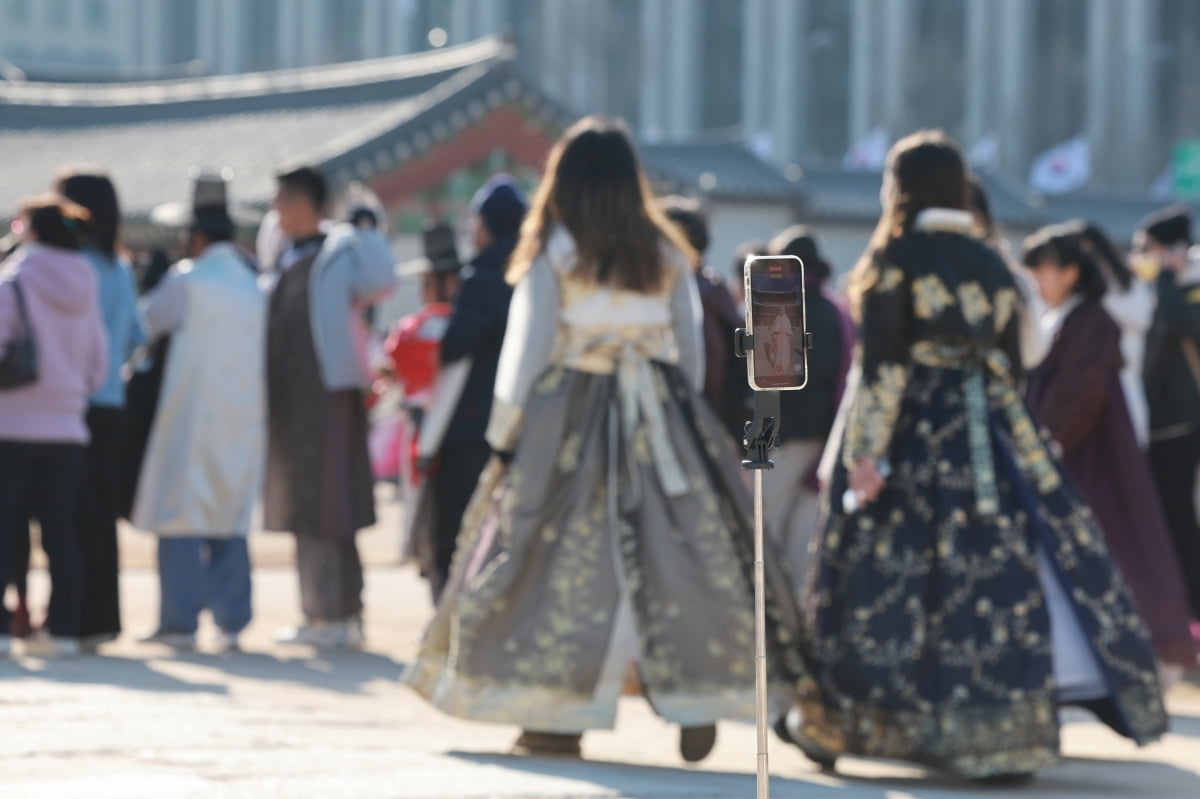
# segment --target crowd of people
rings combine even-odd
[[[764,498],[770,531],[766,574],[769,686],[776,733],[827,769],[842,755],[900,758],[977,780],[1020,782],[1059,758],[1059,706],[1078,705],[1139,744],[1165,732],[1164,690],[1196,661],[1200,589],[1200,265],[1187,208],[1168,208],[1143,222],[1128,256],[1096,226],[1083,221],[1048,227],[1010,251],[956,145],[940,132],[918,132],[894,145],[884,174],[884,212],[867,250],[839,288],[814,230],[798,225],[738,249],[732,276],[711,268],[704,207],[688,197],[655,198],[623,124],[589,116],[562,136],[532,197],[508,174],[493,176],[471,201],[464,229],[473,257],[459,261],[455,230],[441,221],[425,230],[425,258],[395,269],[377,208],[356,205],[342,223],[328,221],[329,189],[317,168],[286,169],[255,256],[238,246],[224,179],[202,175],[185,220],[187,257],[139,290],[120,254],[120,211],[111,181],[97,172],[70,174],[20,210],[18,245],[0,274],[0,585],[17,584],[18,607],[0,606],[0,631],[31,632],[23,591],[31,519],[37,519],[54,589],[43,631],[27,639],[30,650],[71,655],[118,635],[116,524],[119,517],[159,537],[160,626],[144,640],[193,648],[200,612],[208,608],[229,651],[250,620],[251,572],[246,538],[261,503],[264,528],[294,533],[303,622],[278,640],[319,647],[361,647],[363,574],[355,534],[376,523],[365,389],[382,379],[403,393],[403,435],[392,442],[406,511],[406,552],[429,582],[437,610],[403,681],[446,713],[522,727],[518,752],[578,756],[585,731],[613,726],[619,697],[636,692],[680,732],[681,757],[695,763],[712,751],[718,721],[755,715],[752,506],[738,447],[753,400],[731,334],[742,322],[741,272],[749,255],[798,256],[804,263],[811,352],[807,388],[782,398],[782,441]],[[420,279],[423,307],[391,330],[382,369],[365,356],[367,311],[391,291],[397,277]]]

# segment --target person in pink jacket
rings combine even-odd
[[[107,375],[107,338],[101,313],[94,269],[80,253],[79,232],[88,215],[84,209],[53,194],[26,202],[18,221],[24,244],[0,267],[0,358],[5,356],[11,344],[31,334],[36,348],[37,379],[24,386],[0,391],[0,587],[9,581],[15,537],[27,534],[30,515],[39,521],[53,587],[46,627],[50,636],[29,643],[30,650],[47,656],[76,654],[83,600],[80,592],[83,570],[73,515],[88,434],[84,419],[88,396],[103,384]],[[0,602],[0,632],[9,630],[9,612]],[[0,658],[11,652],[12,640],[0,634]]]

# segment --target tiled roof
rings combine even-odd
[[[4,167],[0,190],[0,219],[12,213],[22,197],[47,190],[59,168],[88,162],[108,169],[116,181],[128,216],[139,218],[161,203],[187,199],[191,168],[233,168],[235,201],[262,205],[270,199],[277,167],[300,160],[323,165],[337,184],[368,178],[420,157],[430,145],[483,118],[500,104],[516,104],[551,130],[564,128],[574,117],[515,71],[513,45],[494,37],[462,46],[385,59],[247,75],[111,84],[0,82],[0,146]],[[880,175],[820,167],[780,171],[734,140],[723,138],[643,145],[642,155],[657,188],[737,201],[760,200],[796,203],[806,219],[872,225],[879,216]],[[1138,199],[1074,195],[1043,200],[995,177],[983,176],[1000,225],[1022,229],[1079,216],[1095,220],[1119,239],[1128,239],[1137,221],[1156,204]]]
[[[798,201],[800,194],[796,183],[787,179],[778,169],[760,159],[742,144],[731,140],[649,144],[641,146],[642,157],[652,180],[662,189],[669,191],[698,192],[715,199],[738,200],[773,200]]]
[[[12,83],[0,81],[0,106],[10,106],[3,111],[5,124],[17,116],[14,108],[43,118],[68,119],[92,118],[85,109],[141,108],[151,117],[162,114],[164,106],[191,107],[195,113],[207,111],[216,103],[218,110],[239,110],[248,105],[288,105],[349,97],[350,101],[377,98],[384,89],[406,95],[418,94],[465,68],[514,58],[513,48],[498,37],[491,37],[461,46],[387,58],[258,73],[160,81],[86,84],[72,83]],[[241,107],[229,103],[241,101]]]
[[[0,84],[0,153],[4,153],[4,180],[0,182],[0,217],[11,214],[22,197],[46,190],[61,167],[83,163],[98,164],[113,174],[128,216],[143,217],[157,204],[188,197],[191,168],[233,168],[235,201],[260,205],[271,198],[274,171],[285,163],[303,161],[321,164],[338,183],[371,176],[421,155],[423,150],[505,103],[516,103],[556,127],[570,121],[565,112],[514,72],[512,47],[495,38],[468,45],[422,54],[343,65],[253,75],[124,85]]]

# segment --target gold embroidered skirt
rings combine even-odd
[[[1104,535],[1046,447],[1010,383],[983,363],[948,367],[910,363],[903,401],[888,453],[892,473],[879,500],[853,516],[827,502],[847,489],[846,467],[837,466],[825,502],[825,521],[805,607],[813,642],[813,680],[803,683],[801,707],[806,734],[833,752],[905,759],[974,777],[1041,769],[1058,760],[1058,695],[1054,681],[1049,617],[1038,574],[1037,549],[1047,552],[1104,675],[1109,696],[1088,705],[1119,732],[1142,744],[1156,739],[1166,728],[1154,652],[1145,626],[1106,547]]]
[[[541,378],[526,407],[512,466],[491,465],[466,517],[447,593],[404,680],[438,707],[454,715],[552,733],[612,727],[629,657],[635,660],[643,692],[661,718],[686,726],[727,718],[750,719],[754,714],[753,546],[750,499],[737,450],[709,409],[692,393],[674,367],[645,361],[625,373],[638,373],[636,394],[623,387],[621,373],[597,374],[556,367]],[[775,708],[781,713],[795,700],[795,686],[804,673],[798,647],[800,615],[779,558],[768,558],[770,661]]]

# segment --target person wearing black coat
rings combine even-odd
[[[781,392],[780,433],[782,444],[775,457],[776,467],[763,498],[768,522],[776,537],[780,551],[791,569],[799,593],[808,567],[810,549],[819,527],[820,491],[817,471],[843,395],[855,345],[855,329],[848,311],[825,286],[834,271],[821,252],[816,234],[799,224],[782,231],[768,246],[770,256],[797,256],[803,261],[806,290],[806,325],[814,343],[807,356],[807,384],[805,390]]]
[[[517,242],[518,233],[528,205],[520,186],[509,175],[495,175],[474,197],[471,204],[471,237],[477,253],[464,270],[460,287],[442,343],[440,359],[443,367],[470,358],[470,373],[442,442],[432,475],[436,516],[436,573],[431,577],[436,594],[448,576],[462,519],[480,477],[492,454],[486,439],[501,348],[503,342],[512,290],[505,278],[506,267]]]
[[[1200,618],[1200,513],[1197,485],[1200,480],[1200,250],[1193,247],[1191,211],[1185,207],[1171,207],[1146,218],[1135,238],[1136,260],[1147,278],[1154,272],[1158,308],[1147,340],[1144,379],[1150,414],[1150,459],[1160,497],[1186,580],[1193,618]]]

